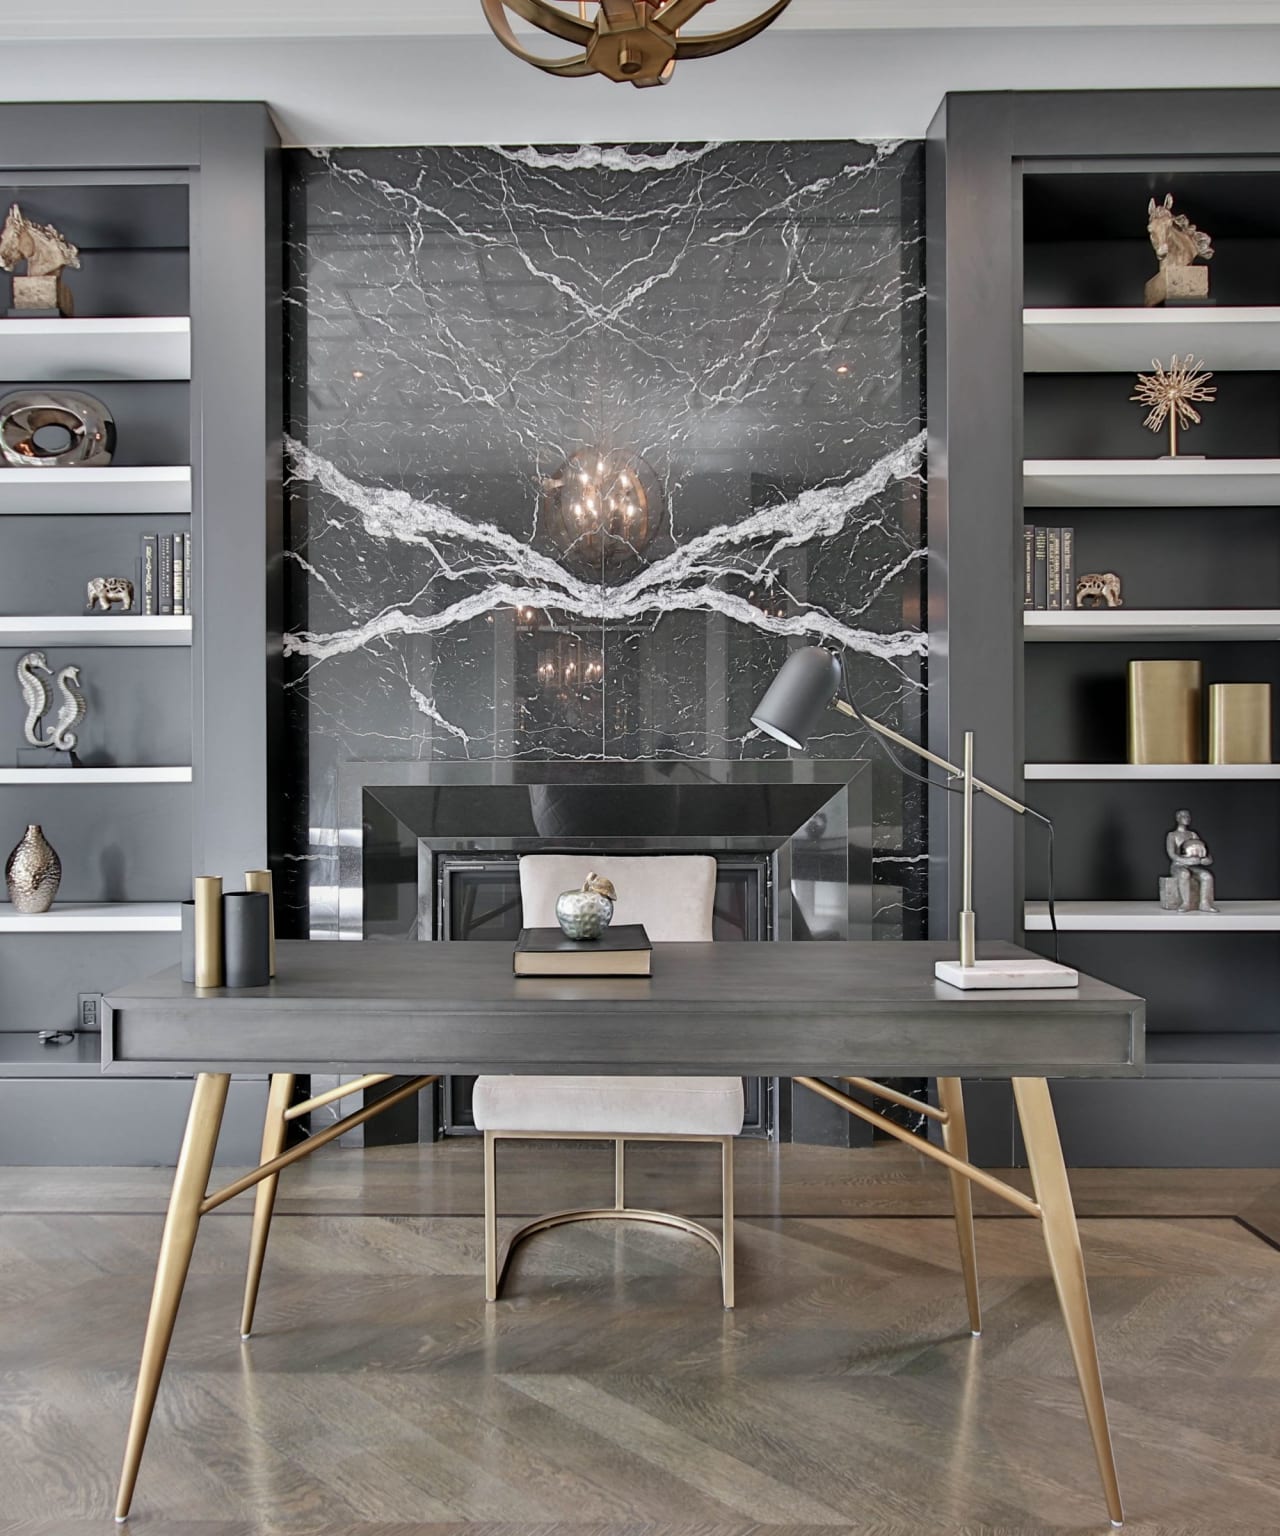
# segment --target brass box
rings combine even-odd
[[[1265,682],[1212,684],[1209,690],[1209,762],[1217,764],[1271,763],[1271,685]]]
[[[1128,762],[1135,764],[1202,762],[1201,713],[1202,669],[1198,660],[1141,660],[1128,663]]]

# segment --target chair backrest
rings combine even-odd
[[[610,879],[618,892],[614,923],[643,923],[650,939],[656,942],[711,942],[717,869],[714,857],[701,855],[616,856],[604,854],[534,854],[520,857],[522,920],[526,927],[555,927],[555,901],[562,891],[580,886],[590,870]]]

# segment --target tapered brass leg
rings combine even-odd
[[[488,1302],[496,1301],[498,1279],[497,1262],[496,1215],[496,1139],[492,1131],[486,1130],[484,1134],[484,1233],[485,1255],[485,1295]]]
[[[976,1336],[982,1332],[971,1187],[969,1178],[952,1168],[949,1172],[959,1250],[968,1308],[971,1331]],[[946,1116],[941,1125],[945,1150],[967,1163],[969,1157],[962,1087],[960,1078],[940,1076],[937,1080],[939,1103]]]
[[[723,1305],[726,1310],[732,1310],[735,1305],[734,1240],[734,1138],[724,1137],[721,1143],[722,1207],[722,1283]]]
[[[614,1200],[615,1208],[620,1210],[625,1209],[625,1138],[615,1138],[615,1195]]]
[[[242,1310],[241,1337],[246,1340],[251,1334],[256,1304],[279,1178],[277,1173],[265,1176],[256,1186],[248,1265]],[[285,1114],[293,1094],[294,1074],[278,1073],[271,1076],[259,1161],[265,1164],[283,1150],[287,1129]]]
[[[199,1225],[201,1203],[205,1196],[230,1080],[228,1074],[202,1074],[196,1077],[188,1120],[179,1155],[161,1243],[115,1512],[117,1522],[127,1517],[173,1329]]]
[[[1012,1082],[1032,1179],[1040,1208],[1045,1243],[1079,1381],[1109,1513],[1114,1526],[1123,1524],[1123,1513],[1106,1410],[1077,1223],[1047,1081],[1034,1078],[1014,1078]]]

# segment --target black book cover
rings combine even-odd
[[[155,615],[157,611],[157,550],[158,538],[156,534],[143,534],[142,539],[142,591],[141,612],[146,615]]]
[[[1063,609],[1075,609],[1075,580],[1074,527],[1063,527],[1061,531],[1061,575],[1062,597],[1061,605]]]
[[[1047,608],[1047,528],[1037,526],[1034,530],[1034,563],[1033,582],[1034,608],[1041,611]]]
[[[1035,608],[1034,573],[1035,560],[1034,551],[1034,528],[1024,526],[1024,609],[1031,609]]]
[[[159,540],[158,569],[158,605],[157,610],[160,615],[172,615],[174,611],[173,602],[173,534],[162,534]]]
[[[558,928],[524,928],[514,946],[513,965],[516,974],[569,975],[649,975],[651,947],[644,925],[611,926],[596,940],[572,940]]]

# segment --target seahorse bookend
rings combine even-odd
[[[24,736],[30,747],[18,752],[18,767],[80,766],[75,751],[78,738],[76,732],[86,713],[86,701],[79,685],[80,669],[74,665],[64,667],[55,675],[48,665],[45,653],[34,651],[21,656],[15,671],[25,706]],[[53,706],[51,683],[56,683],[63,700],[52,724],[46,726],[45,717]]]

